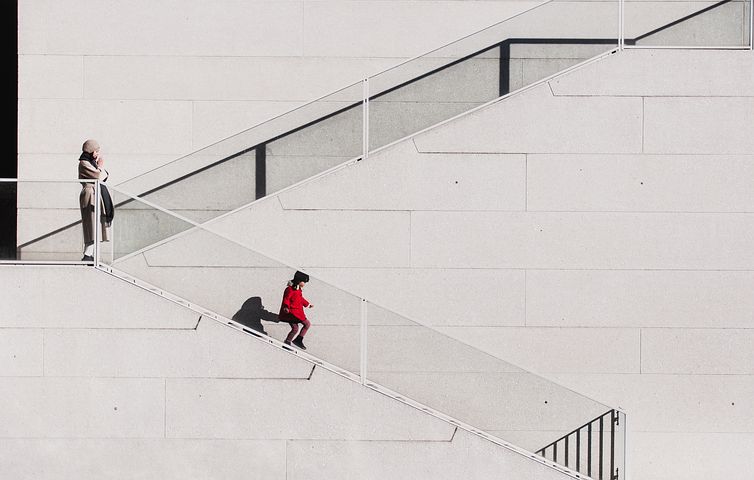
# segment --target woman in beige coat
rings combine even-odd
[[[93,182],[82,182],[82,189],[79,196],[79,201],[81,213],[84,239],[84,254],[82,261],[93,262],[95,229],[95,206],[96,188]],[[108,173],[103,167],[105,161],[100,155],[100,146],[96,141],[91,139],[85,141],[82,147],[82,153],[79,158],[78,171],[79,179],[107,181]],[[102,230],[101,241],[109,241],[109,229],[113,216],[112,202],[106,188],[101,184],[102,199],[100,197],[100,222]]]

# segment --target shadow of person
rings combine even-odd
[[[243,304],[240,310],[233,315],[232,320],[261,333],[267,335],[267,332],[263,329],[262,320],[270,322],[279,322],[278,315],[265,309],[263,305],[260,297],[255,296],[247,299]]]

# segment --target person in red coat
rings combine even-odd
[[[288,284],[284,292],[278,319],[291,324],[291,330],[283,343],[288,345],[292,344],[303,350],[306,350],[303,340],[311,324],[306,317],[304,309],[314,307],[303,297],[302,290],[304,286],[309,280],[309,276],[303,272],[297,271],[294,275],[294,277]],[[299,323],[303,325],[299,334]]]

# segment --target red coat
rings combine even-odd
[[[304,310],[305,307],[309,306],[309,302],[303,297],[301,290],[292,288],[293,287],[287,286],[284,292],[279,315],[280,320],[285,321],[289,321],[292,319],[285,318],[291,315],[299,320],[307,320]],[[287,306],[289,313],[286,313],[284,310]]]

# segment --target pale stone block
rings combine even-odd
[[[249,2],[225,1],[220,4],[211,4],[198,0],[180,2],[139,0],[125,4],[114,0],[56,1],[22,2],[19,6],[19,24],[24,26],[19,32],[19,52],[27,54],[41,53],[101,55],[105,54],[124,55],[264,55],[288,56],[301,54],[303,7],[300,1],[259,1]]]
[[[18,178],[25,181],[42,180],[68,180],[75,181],[77,174],[78,159],[81,152],[81,146],[71,141],[70,152],[64,154],[58,153],[27,153],[18,155]],[[109,174],[108,185],[117,185],[176,159],[176,155],[170,154],[112,154],[108,152],[105,166]]]
[[[198,314],[126,283],[110,275],[87,267],[1,266],[0,275],[4,288],[0,288],[0,304],[5,305],[5,312],[0,318],[0,327],[11,328],[182,328],[191,329],[195,327],[199,318]],[[90,288],[109,293],[99,301],[92,302]],[[119,309],[114,305],[128,305],[128,309]]]
[[[296,268],[281,266],[274,267],[264,266],[236,267],[219,265],[212,267],[194,267],[190,262],[186,265],[151,266],[145,262],[144,256],[140,255],[115,264],[116,269],[214,312],[230,319],[237,315],[246,303],[256,296],[269,312],[279,313],[283,293],[288,281],[293,277]],[[313,323],[335,325],[360,325],[360,301],[359,297],[312,277],[304,291],[304,295],[315,307],[307,310],[307,316]],[[206,246],[206,251],[213,252],[216,246]],[[170,248],[167,243],[163,248]]]
[[[618,213],[565,213],[411,212],[411,264],[415,267],[555,268],[640,269],[706,269],[729,270],[751,269],[754,264],[754,252],[750,247],[754,232],[754,217],[750,214],[640,214]],[[447,232],[456,232],[451,238]]]
[[[343,56],[412,57],[517,14],[536,5],[536,2],[515,1],[503,2],[445,2],[442,9],[432,2],[402,2],[399,11],[389,2],[353,2],[323,1],[305,3],[304,54],[308,56]],[[488,46],[505,39],[499,37],[483,46]],[[476,50],[472,49],[465,52],[466,56]],[[375,24],[375,19],[387,20]],[[458,22],[458,18],[463,18],[464,22]]]
[[[307,378],[311,372],[311,365],[281,351],[264,345],[255,340],[211,319],[203,319],[196,330],[177,331],[173,330],[49,330],[45,332],[45,376],[90,377],[207,377],[240,378]]]
[[[86,98],[101,99],[146,99],[177,100],[192,99],[200,103],[207,101],[215,105],[220,101],[249,101],[280,102],[284,105],[313,100],[345,86],[360,81],[368,75],[393,66],[397,60],[392,58],[373,58],[289,57],[264,54],[264,56],[184,56],[86,56]]]
[[[750,434],[705,433],[699,434],[677,433],[641,433],[631,434],[632,450],[631,472],[632,478],[640,478],[646,480],[664,480],[670,478],[683,478],[687,480],[707,480],[711,478],[745,479],[754,469],[754,457],[750,453],[754,447],[754,435]]]
[[[10,329],[2,328],[0,332],[0,364],[0,377],[25,376],[41,376],[43,363],[42,329]]]
[[[627,413],[630,432],[660,432],[684,434],[708,432],[731,433],[754,433],[754,418],[749,414],[754,404],[754,377],[749,375],[607,374],[549,374],[549,378],[565,386],[613,405],[619,406]]]
[[[21,253],[38,251],[59,252],[72,252],[79,253],[83,252],[83,233],[81,225],[69,225],[81,221],[81,213],[77,205],[78,201],[78,193],[74,193],[64,200],[61,192],[61,206],[68,206],[73,208],[50,209],[28,208],[19,209],[17,220],[17,246],[23,246]],[[63,231],[47,237],[51,232],[64,227],[68,227]]]
[[[174,183],[165,184],[158,190],[139,196],[145,200],[173,212],[186,215],[184,211],[215,211],[214,216],[249,203],[255,199],[255,151],[250,151],[193,175],[185,177]],[[149,172],[139,178],[125,183],[122,191],[131,193],[136,182],[154,177],[153,173]],[[155,209],[142,203],[137,207]],[[197,221],[193,216],[189,216],[192,220]],[[130,205],[124,208],[135,208]],[[143,193],[137,190],[133,193]]]
[[[24,181],[43,180],[73,180],[77,178],[77,171],[78,159],[80,154],[81,146],[76,147],[72,141],[71,150],[68,154],[54,153],[20,153],[18,156],[18,174],[17,178]],[[107,161],[111,161],[110,156]]]
[[[536,153],[620,153],[639,152],[641,148],[641,99],[631,98],[603,98],[597,97],[583,98],[553,97],[547,85],[541,85],[470,114],[456,121],[417,136],[414,140],[420,152],[513,153],[527,152]]]
[[[121,154],[181,154],[191,150],[191,102],[183,101],[54,100],[23,100],[19,100],[19,153],[36,153],[80,151],[82,142],[88,138],[96,138],[102,147],[102,156],[107,160],[109,152]],[[70,160],[75,163],[76,158]]]
[[[748,155],[731,156],[727,155],[528,155],[527,160],[527,210],[560,211],[621,211],[754,212],[754,156]]]
[[[19,226],[17,236],[19,245],[39,236],[47,234],[56,229],[81,219],[79,203],[79,198],[82,188],[81,183],[76,181],[60,182],[44,182],[22,181],[17,183],[17,216]]]
[[[644,98],[644,135],[643,146],[644,152],[655,153],[742,154],[750,155],[754,150],[754,137],[751,133],[750,125],[754,124],[754,97],[700,98]]]
[[[522,59],[522,78],[523,86],[529,85],[559,72],[577,64],[587,58],[549,58],[545,59]],[[609,47],[602,47],[602,50],[609,50]]]
[[[419,154],[411,141],[406,141],[371,156],[367,160],[352,164],[302,185],[279,196],[282,206],[289,209],[412,210],[523,210],[525,206],[525,157],[521,155],[439,154]]]
[[[754,298],[750,294],[754,289],[754,272],[684,271],[590,271],[532,270],[526,272],[526,326],[616,327],[651,327],[754,328]]]
[[[400,140],[421,130],[429,128],[481,105],[481,101],[473,103],[451,102],[392,102],[375,100],[369,104],[369,149],[374,150]],[[490,96],[490,100],[498,96],[494,94]]]
[[[383,386],[484,431],[520,430],[533,431],[539,430],[560,432],[551,441],[563,435],[608,411],[609,407],[528,372],[493,373],[411,372],[406,373],[374,372],[367,379]]]
[[[454,430],[451,425],[343,378],[329,372],[317,370],[311,380],[284,381],[264,380],[234,380],[168,379],[167,384],[167,436],[173,438],[277,439],[300,438],[316,439],[423,440],[449,440]]]
[[[283,260],[288,264],[309,267],[323,266],[332,267],[346,266],[351,267],[407,267],[409,256],[408,240],[410,224],[408,212],[295,211],[284,211],[276,197],[265,199],[246,209],[212,223],[207,228],[271,257]],[[317,242],[300,242],[296,232],[305,232],[305,238],[317,238]],[[277,235],[269,234],[277,231]]]
[[[747,329],[642,329],[642,372],[654,373],[717,374],[754,374],[754,351],[751,347],[754,343],[754,331]]]
[[[639,333],[638,329],[612,328],[551,328],[521,327],[443,327],[439,330],[465,343],[499,358],[503,358],[524,369],[539,372],[632,373],[638,373],[640,364],[639,349]]]
[[[600,39],[599,43],[590,43],[589,40],[597,39],[596,35],[591,38],[581,34],[582,39],[587,40],[579,44],[578,39],[571,39],[572,41],[568,43],[560,43],[558,38],[553,39],[551,43],[529,42],[525,39],[511,43],[510,48],[510,55],[511,59],[527,60],[540,59],[538,60],[553,59],[561,60],[564,59],[579,59],[579,61],[588,59],[611,50],[617,46],[617,38],[613,37],[610,38]],[[578,2],[559,2],[560,4],[569,3],[573,4]]]
[[[754,71],[751,54],[745,51],[703,50],[625,50],[618,55],[614,55],[549,81],[555,95],[655,96],[754,96]]]
[[[34,55],[18,55],[18,98],[83,98],[84,80],[84,56]],[[53,77],[56,81],[50,81]]]
[[[271,269],[280,268],[288,272],[290,268],[272,259],[201,228],[196,227],[171,239],[168,243],[149,247],[144,253],[148,267],[200,267],[204,268],[221,267],[240,267],[244,268],[265,267]],[[285,284],[285,272],[281,276],[275,275],[273,284],[277,287]]]
[[[291,101],[247,101],[230,100],[226,101],[194,101],[193,108],[193,145],[198,146],[208,145],[223,140],[229,136],[250,128],[287,112],[299,106],[301,102]]]
[[[424,324],[436,326],[503,326],[524,325],[524,272],[520,270],[455,269],[340,269],[314,268],[311,273],[322,279],[344,286],[351,292]]]
[[[0,399],[0,438],[148,438],[163,437],[165,433],[165,383],[163,379],[30,378],[7,378],[0,378],[0,386],[4,394]]]
[[[21,181],[17,183],[17,208],[22,209],[79,209],[79,195],[82,189],[82,184],[74,180],[62,182],[49,182]]]
[[[287,462],[287,478],[291,480],[344,480],[356,478],[367,480],[382,480],[387,478],[397,480],[434,479],[439,480],[497,478],[540,480],[553,480],[564,477],[561,473],[517,453],[496,445],[472,434],[459,429],[451,442],[390,442],[376,441],[362,442],[296,440],[289,443]],[[327,469],[320,468],[323,463],[327,465]]]
[[[383,325],[372,322],[368,325],[367,338],[368,374],[377,380],[385,372],[409,373],[420,376],[429,373],[454,373],[459,372],[473,376],[477,373],[520,372],[520,368],[474,347],[455,338],[444,328],[439,331],[419,324],[410,323],[406,325]],[[392,313],[368,306],[368,319],[380,315],[384,321],[390,319]]]
[[[294,184],[305,180],[351,160],[354,156],[318,156],[296,155],[268,155],[266,158],[266,192],[268,195],[281,190]]]
[[[317,122],[308,127],[291,133],[267,144],[267,153],[272,156],[279,155],[304,155],[357,157],[362,151],[363,110],[359,105],[349,101],[329,101],[322,103],[323,108],[327,107],[327,114],[335,113],[342,109],[344,110],[331,117],[321,119],[317,116],[310,120]],[[276,132],[282,134],[286,131]],[[294,128],[302,126],[298,124]]]
[[[355,325],[332,325],[332,320],[324,317],[321,322],[320,317],[307,312],[307,316],[312,323],[305,337],[306,352],[338,368],[356,375],[360,375],[360,352],[361,340],[360,327]],[[282,342],[290,332],[290,324],[281,322],[279,323],[267,324],[263,325],[269,336]],[[358,322],[358,316],[347,319],[354,323]]]
[[[369,93],[373,106],[378,103],[387,102],[408,102],[483,103],[499,96],[499,80],[501,71],[499,46],[490,49],[454,64],[452,59],[441,57],[441,51],[394,66],[369,78]]]
[[[45,479],[117,480],[125,478],[177,480],[189,478],[220,478],[230,480],[285,480],[286,444],[282,441],[150,439],[0,439],[0,462],[4,467],[4,475],[18,480]]]

